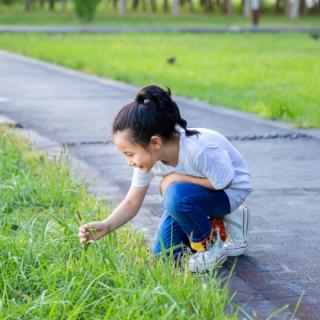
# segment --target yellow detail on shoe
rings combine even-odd
[[[217,238],[216,231],[214,227],[218,219],[218,223],[222,223],[223,227],[223,232],[225,233],[224,227],[223,223],[221,219],[217,218],[212,221],[212,228],[209,236],[205,239],[199,242],[194,242],[190,241],[191,247],[194,250],[198,252],[202,252],[206,251],[208,246]],[[220,227],[221,229],[221,224],[217,225],[216,226]],[[221,235],[221,231],[220,229],[220,233]]]
[[[206,251],[206,249],[204,244],[201,240],[201,242],[191,242],[190,240],[191,248],[194,250],[198,252],[202,252]]]

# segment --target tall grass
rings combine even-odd
[[[78,212],[83,221],[105,217],[110,212],[105,201],[98,201],[71,180],[69,170],[57,162],[48,162],[44,156],[33,152],[28,144],[18,139],[6,130],[0,128],[0,319],[228,319],[237,319],[236,313],[226,315],[225,308],[230,303],[227,290],[210,274],[198,276],[192,275],[186,269],[175,267],[171,260],[161,261],[154,261],[145,246],[143,236],[128,227],[123,228],[97,243],[81,246],[77,238],[77,229],[80,222]]]

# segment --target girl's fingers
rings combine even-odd
[[[84,233],[78,235],[79,239],[80,242],[83,243],[84,243],[90,240],[93,240],[93,237],[88,233],[82,234]]]
[[[90,233],[87,231],[82,232],[82,230],[79,230],[79,234],[78,235],[80,243],[84,243],[90,240]]]
[[[88,241],[88,239],[86,238],[80,238],[79,240],[81,244],[82,244]]]
[[[84,232],[83,234],[83,232],[79,232],[78,234],[79,238],[81,238],[85,237],[85,238],[89,237],[90,234],[88,232]]]
[[[86,225],[82,225],[84,226],[79,227],[79,231],[82,232],[87,232],[88,230],[88,226]]]
[[[85,224],[85,225],[79,227],[79,231],[78,235],[80,243],[82,244],[90,240],[96,240],[96,238],[95,236],[97,231],[89,224]]]

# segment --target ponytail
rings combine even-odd
[[[171,139],[175,133],[179,133],[175,126],[178,125],[183,128],[188,136],[199,134],[199,132],[195,130],[187,130],[187,121],[181,117],[179,109],[176,103],[171,98],[171,92],[169,88],[165,90],[155,85],[150,85],[141,89],[138,93],[134,101],[128,104],[122,108],[114,120],[113,127],[113,135],[118,131],[129,129],[132,138],[134,142],[145,146],[149,144],[150,140],[153,135],[159,135],[167,141]]]

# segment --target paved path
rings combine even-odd
[[[189,125],[216,129],[229,137],[236,146],[244,155],[253,174],[255,190],[247,201],[252,213],[252,222],[251,245],[248,255],[239,258],[231,290],[238,290],[236,300],[241,303],[249,313],[256,312],[260,319],[265,319],[278,307],[288,303],[292,311],[300,294],[304,291],[304,298],[299,313],[300,319],[319,319],[320,309],[320,274],[319,270],[320,258],[320,218],[319,214],[320,202],[320,133],[314,130],[306,131],[292,129],[289,125],[261,119],[249,114],[211,106],[184,98],[176,97],[183,116],[189,119]],[[102,180],[120,191],[115,193],[113,188],[107,188],[103,195],[114,201],[118,201],[130,184],[131,170],[112,145],[111,124],[113,118],[121,106],[133,98],[137,87],[103,79],[31,59],[0,51],[0,113],[20,123],[23,127],[32,129],[45,137],[66,145],[74,155],[96,169]],[[155,222],[162,213],[157,187],[153,185],[147,198],[144,209],[152,213]],[[154,229],[155,223],[144,221],[148,238]],[[279,315],[276,319],[291,319],[287,311]],[[233,260],[229,259],[227,267],[231,266]]]
[[[13,26],[7,25],[2,25],[0,28],[0,33],[28,33],[32,32],[43,33],[109,33],[132,32],[176,32],[199,33],[320,33],[320,26],[297,26],[293,27],[277,26],[263,26],[256,28],[249,26],[212,27],[198,26],[31,26],[17,25]]]

